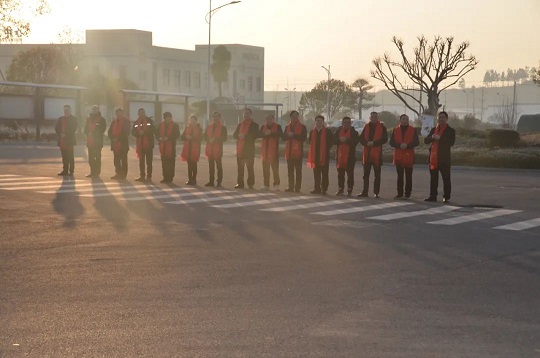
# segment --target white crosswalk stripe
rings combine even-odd
[[[38,191],[38,193],[48,194],[67,193],[76,193],[101,192],[110,192],[134,190],[142,190],[149,189],[162,190],[166,191],[170,188],[162,188],[155,186],[150,186],[150,187],[142,185],[136,186],[114,183],[108,183],[104,186],[99,186],[80,188],[76,187],[71,189],[60,189],[55,191],[51,190],[47,191]],[[196,188],[190,187],[186,187],[182,190],[196,190]],[[104,193],[104,197],[109,194]]]
[[[261,196],[276,195],[273,193],[253,193],[251,194],[245,194],[235,195],[221,196],[204,198],[187,200],[182,200],[167,202],[164,204],[174,204],[179,205],[196,203],[207,202],[221,201],[238,199],[258,197]]]
[[[41,180],[46,179],[51,180],[51,178],[43,177],[32,177],[34,178],[26,177],[11,177],[7,178],[0,178],[0,184],[6,183],[9,184],[9,182],[14,182],[23,180],[37,180],[37,179]]]
[[[487,212],[480,213],[474,214],[469,214],[457,217],[429,222],[427,224],[444,225],[454,225],[493,218],[503,216],[514,214],[520,212],[520,210],[498,209],[500,210],[495,210]]]
[[[414,204],[410,202],[392,202],[390,203],[379,204],[373,205],[356,207],[326,211],[312,213],[313,215],[332,216],[343,214],[355,213],[368,211],[373,210],[377,210],[403,206],[410,205]]]
[[[109,188],[100,188],[107,191],[105,192],[81,194],[80,197],[94,197],[117,196],[138,195],[152,193],[177,192],[182,192],[194,190],[196,188],[163,188],[151,186],[123,186],[125,187]]]
[[[334,200],[322,201],[313,203],[305,204],[301,204],[288,206],[276,207],[264,209],[260,209],[261,211],[278,212],[291,211],[293,210],[308,209],[316,207],[329,206],[333,205],[359,203],[364,200],[344,199],[346,200]]]
[[[229,208],[244,207],[262,205],[271,204],[275,203],[291,201],[302,200],[315,199],[311,196],[299,196],[297,197],[290,197],[271,199],[260,200],[244,202],[230,203],[232,204],[215,205],[211,207],[218,208]]]
[[[32,181],[16,182],[10,182],[8,183],[4,182],[0,183],[0,188],[12,187],[16,186],[31,185],[48,184],[55,183],[60,184],[63,182],[57,181],[52,181],[49,179],[45,181],[43,180]]]
[[[419,216],[427,215],[431,215],[449,212],[459,209],[459,207],[451,206],[443,206],[439,207],[423,210],[416,211],[402,212],[396,213],[383,215],[370,217],[366,218],[369,219],[387,221]]]
[[[0,177],[19,177],[19,175],[9,174],[1,174]]]
[[[519,231],[528,229],[540,226],[540,218],[535,218],[537,219],[533,219],[524,221],[516,222],[511,224],[494,227],[494,229],[508,230],[515,231]]]
[[[179,194],[175,193],[174,191],[168,194],[158,195],[148,195],[133,197],[120,197],[119,200],[134,201],[148,200],[159,199],[173,199],[177,198],[180,199],[185,197],[202,196],[210,195],[214,194],[227,193],[227,191],[221,190],[214,190],[212,191],[207,191],[191,192]],[[154,193],[158,194],[159,190]],[[139,194],[138,192],[133,194]],[[177,190],[180,191],[182,190]]]

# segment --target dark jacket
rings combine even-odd
[[[188,126],[185,127],[183,133],[182,131],[181,139],[184,141],[189,141],[198,142],[200,146],[200,144],[203,138],[204,133],[203,132],[199,124],[196,124],[198,128],[199,137],[197,138],[193,138],[189,140],[186,138]]]
[[[418,146],[419,144],[419,138],[417,133],[415,129],[414,131],[413,138],[413,142],[407,144],[407,149],[411,149]],[[392,132],[389,143],[391,147],[398,149],[401,149],[401,146],[395,142],[394,135],[394,133],[397,128],[395,128]],[[405,135],[405,131],[402,131],[402,139],[403,139]]]
[[[243,153],[241,157],[243,159],[251,159],[255,157],[255,141],[259,135],[259,125],[255,122],[253,120],[247,134],[244,139],[245,140]],[[239,123],[232,137],[237,140],[239,139],[239,135],[241,123]]]
[[[216,142],[220,143],[221,146],[223,146],[223,143],[227,141],[228,137],[227,129],[225,125],[222,124],[221,136],[220,138],[216,138],[215,141]],[[213,123],[211,123],[205,130],[204,135],[204,139],[207,143],[208,141],[208,130],[211,125],[213,125]]]
[[[167,136],[167,140],[166,142],[171,142],[172,144],[173,156],[176,156],[176,145],[177,141],[180,136],[180,134],[179,125],[173,121],[171,121],[171,122],[173,126],[171,132],[171,133],[168,137],[167,134],[166,128],[164,136]],[[155,137],[158,142],[158,146],[159,146],[161,135],[161,131],[162,125],[165,125],[165,121],[162,121],[157,127],[155,131]]]
[[[76,145],[76,136],[75,134],[77,130],[78,126],[78,121],[74,116],[70,115],[67,119],[67,121],[64,136],[66,146],[71,146],[71,147]],[[57,145],[60,146],[61,135],[62,127],[62,122],[64,115],[58,119],[55,130],[58,136],[58,141]]]
[[[439,141],[438,152],[438,161],[439,165],[451,165],[451,148],[455,142],[455,130],[449,126],[447,126]],[[427,137],[424,138],[424,144],[430,144],[435,141],[432,137],[436,128],[432,128]],[[431,144],[429,151],[431,154]],[[428,157],[428,163],[429,161],[429,155]]]
[[[129,139],[131,128],[131,123],[127,118],[123,118],[123,127],[121,133],[118,137],[115,137],[113,133],[113,128],[115,124],[118,119],[115,118],[111,123],[108,132],[108,136],[110,140],[111,144],[111,150],[115,150],[113,149],[115,139],[121,142],[121,151],[129,151]]]
[[[334,143],[334,136],[332,132],[329,128],[326,128],[326,137],[327,135],[326,142],[326,160],[327,158],[326,165],[330,164],[329,163],[330,157],[330,150]],[[317,168],[319,166],[320,158],[319,160],[320,152],[320,148],[321,136],[322,128],[321,131],[315,131],[315,137],[316,135],[315,144],[315,164]],[[309,134],[308,143],[311,143],[312,137],[314,133],[312,129]]]
[[[150,118],[147,117],[147,123],[146,128],[143,128],[144,134],[143,132],[142,136],[148,137],[150,148],[153,149],[154,147],[154,140],[155,126],[154,121]],[[133,122],[133,126],[131,131],[131,135],[136,138],[139,138],[139,130],[138,123],[138,119]]]
[[[368,141],[373,141],[373,147],[382,147],[388,140],[388,136],[387,129],[381,121],[382,129],[382,135],[380,140],[374,141],[373,140],[375,133],[375,126],[371,125],[371,122],[368,122],[364,127],[359,137],[359,141],[363,147],[368,147],[367,146]],[[368,140],[365,139],[365,132],[368,131]],[[379,164],[382,165],[382,161],[383,156],[381,155]],[[365,148],[362,150],[366,150]]]
[[[339,149],[342,145],[349,145],[349,154],[347,166],[354,165],[356,161],[356,147],[359,141],[359,135],[355,128],[350,126],[351,134],[347,141],[342,143],[340,139],[340,132],[343,126],[341,126],[334,132],[334,140],[336,144],[336,160]]]
[[[277,127],[277,128],[276,132],[272,133],[269,135],[265,135],[263,131],[264,127],[265,129],[265,124],[263,124],[260,128],[259,134],[259,138],[275,138],[277,139],[276,154],[275,158],[279,158],[279,142],[283,135],[283,131],[281,126],[280,125],[276,123]],[[267,144],[268,146],[269,142],[268,140]],[[261,148],[261,152],[262,150],[264,148]]]
[[[288,124],[285,128],[282,139],[286,142],[290,140],[300,140],[302,144],[302,157],[303,155],[303,143],[306,141],[307,137],[307,130],[306,126],[299,122],[295,125],[299,125],[302,126],[302,131],[300,135],[295,134],[290,138],[288,134],[286,132]],[[292,150],[292,145],[291,148]]]
[[[103,118],[100,113],[96,115],[91,114],[87,119],[84,130],[84,134],[87,136],[87,140],[91,135],[94,140],[94,148],[103,148],[103,140],[104,134],[106,130],[106,122],[104,118]],[[94,116],[97,117],[97,122],[94,131],[90,134],[90,122]],[[88,145],[88,139],[87,141],[87,147]]]

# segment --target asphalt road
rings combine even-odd
[[[429,177],[425,164],[415,167],[412,201],[395,201],[395,173],[391,164],[384,165],[381,198],[353,199],[309,195],[314,180],[309,169],[305,167],[302,194],[265,193],[255,190],[234,190],[237,169],[232,147],[226,148],[224,190],[186,187],[187,166],[178,161],[174,186],[160,185],[160,160],[155,156],[154,184],[125,183],[118,185],[108,179],[113,173],[111,151],[104,149],[102,181],[83,178],[88,171],[83,147],[77,147],[75,179],[62,180],[55,175],[61,168],[58,149],[50,146],[0,145],[0,357],[127,357],[138,356],[161,357],[540,357],[540,172],[467,168],[454,168],[452,205],[426,204]],[[199,165],[199,184],[206,183],[208,168],[204,160]],[[130,179],[138,175],[135,153],[130,151]],[[357,165],[355,194],[361,191],[361,165]],[[262,186],[260,162],[256,163],[256,188]],[[337,190],[335,170],[331,170],[330,193]],[[281,164],[282,183],[286,183],[286,166]]]

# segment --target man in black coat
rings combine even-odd
[[[388,140],[387,130],[384,124],[380,120],[377,112],[371,112],[370,116],[370,120],[365,126],[359,137],[359,140],[363,147],[362,160],[364,168],[364,173],[363,177],[364,185],[362,193],[359,194],[358,197],[367,197],[368,195],[370,173],[372,168],[373,168],[375,178],[374,183],[374,197],[379,198],[381,178],[382,156],[382,147]]]
[[[155,136],[158,141],[162,164],[162,170],[163,178],[159,183],[172,183],[175,174],[176,146],[177,141],[180,136],[179,125],[173,121],[171,112],[165,112],[163,115],[163,120],[159,125],[155,133]]]
[[[78,124],[77,120],[71,113],[71,107],[68,105],[64,105],[64,115],[58,119],[55,129],[58,136],[58,145],[61,150],[63,166],[63,170],[57,174],[61,176],[74,175],[74,147],[76,144],[76,138],[75,134],[77,130]]]
[[[115,175],[110,178],[114,180],[125,180],[127,175],[128,169],[127,154],[129,150],[129,139],[131,128],[130,120],[125,117],[123,109],[120,108],[116,110],[116,118],[111,123],[108,134],[111,144],[111,151],[113,151],[114,157]]]
[[[155,127],[154,122],[151,118],[147,117],[144,109],[140,108],[138,111],[138,119],[133,124],[132,133],[131,131],[132,136],[136,138],[137,142],[136,146],[136,150],[139,160],[140,176],[135,179],[135,181],[151,181],[152,176],[154,139]],[[147,176],[145,178],[145,171]],[[146,165],[146,171],[145,169],[145,163]]]
[[[345,174],[347,174],[347,196],[351,196],[354,185],[354,170],[356,162],[356,147],[359,141],[359,136],[357,131],[351,125],[352,122],[350,117],[347,116],[342,119],[342,125],[336,131],[334,140],[336,144],[336,156],[338,176],[338,191],[335,195],[340,196],[344,195],[345,178]]]
[[[329,170],[330,150],[334,142],[332,133],[324,124],[325,117],[321,115],[316,115],[315,120],[316,126],[310,131],[309,138],[310,147],[308,153],[307,166],[313,169],[314,177],[314,189],[309,193],[326,195],[329,184]]]
[[[443,202],[448,204],[451,194],[451,181],[450,177],[451,165],[451,148],[455,142],[455,130],[447,124],[448,116],[446,112],[442,111],[438,115],[437,119],[438,123],[436,127],[432,129],[429,134],[424,140],[425,144],[430,144],[429,155],[429,166],[431,179],[430,184],[430,196],[424,200],[428,202],[433,202],[437,201],[439,171],[443,180]]]
[[[286,127],[283,134],[283,139],[286,143],[285,150],[285,158],[287,162],[288,176],[288,187],[284,190],[287,192],[294,192],[299,193],[301,189],[302,178],[303,144],[307,138],[307,127],[300,122],[300,116],[298,111],[294,110],[290,114],[290,122]]]
[[[239,123],[233,135],[233,136],[237,141],[237,162],[238,168],[237,185],[234,187],[238,189],[244,188],[244,166],[247,167],[248,174],[247,183],[250,189],[253,189],[255,181],[254,171],[255,141],[258,137],[259,131],[259,125],[253,121],[251,108],[245,108],[243,115],[243,121]]]
[[[93,105],[90,116],[87,119],[84,131],[85,136],[86,134],[88,153],[88,160],[90,168],[90,173],[85,176],[88,178],[92,178],[99,177],[101,172],[101,153],[103,145],[103,138],[106,127],[106,121],[101,115],[98,105]]]

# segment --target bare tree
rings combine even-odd
[[[437,36],[431,45],[424,36],[418,37],[418,45],[413,51],[413,55],[410,59],[405,52],[404,41],[394,36],[392,41],[400,53],[400,61],[393,61],[388,54],[374,59],[375,70],[371,71],[372,77],[379,80],[412,111],[418,115],[423,114],[436,114],[440,106],[439,99],[441,92],[456,84],[469,72],[476,68],[478,62],[474,56],[465,53],[469,46],[467,41],[455,46],[453,37],[444,38]],[[420,92],[426,94],[427,100],[427,109],[420,99],[415,97],[403,82],[409,78],[416,86],[420,88]],[[420,107],[421,114],[415,107]],[[409,101],[417,103],[412,106]]]
[[[507,96],[502,100],[501,105],[497,107],[497,111],[494,115],[494,121],[498,123],[504,128],[514,129],[517,123],[518,115],[516,108]]]
[[[33,16],[41,15],[49,11],[47,0],[26,1],[22,0],[0,0],[0,43],[13,42],[19,41],[30,33],[30,21]]]

